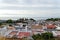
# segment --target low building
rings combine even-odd
[[[19,32],[18,34],[18,38],[29,37],[30,36],[30,32]]]
[[[42,34],[40,33],[44,32],[43,27],[42,25],[36,24],[34,26],[33,24],[31,28],[32,30],[32,34],[39,34],[37,33]]]
[[[15,36],[16,35],[17,35],[18,31],[13,31],[11,32],[7,35],[6,36],[7,38],[11,38]],[[15,37],[17,38],[17,36]]]
[[[56,27],[56,25],[52,24],[48,24],[46,25],[47,29],[55,29]]]
[[[11,25],[10,25],[6,28],[9,30],[15,30],[15,27]]]
[[[60,31],[52,31],[54,37],[60,37]]]

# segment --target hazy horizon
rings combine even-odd
[[[56,17],[60,18],[60,0],[0,0],[0,16],[1,18],[0,19],[4,19],[6,17],[8,19],[7,17],[9,17],[9,19],[13,17],[19,17],[17,18],[22,17],[31,17],[29,18],[37,17],[35,18],[39,17],[43,17],[46,18],[44,17],[48,18],[46,17],[51,18],[58,18]]]
[[[32,18],[36,20],[45,20],[49,18],[60,18],[60,17],[0,17],[0,20],[7,20],[12,19],[13,20],[17,20],[21,18],[25,18],[29,19]]]

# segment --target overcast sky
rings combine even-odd
[[[11,17],[9,18],[16,17],[60,17],[60,0],[0,0],[0,17]],[[4,19],[5,18],[0,18],[0,19]]]

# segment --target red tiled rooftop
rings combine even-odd
[[[30,32],[19,32],[18,35],[19,38],[23,37],[27,37],[30,36]]]
[[[48,30],[49,29],[53,29],[57,27],[56,26],[52,24],[51,25],[47,25]]]

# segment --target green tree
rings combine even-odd
[[[10,19],[5,22],[7,23],[13,23],[12,19]]]
[[[34,22],[36,21],[36,20],[32,18],[29,19]]]
[[[0,23],[0,28],[3,28],[1,21]]]
[[[45,32],[47,33],[42,33],[41,36],[43,40],[53,40],[53,34],[49,32]]]
[[[35,34],[37,35],[33,35],[32,38],[35,40],[41,40],[41,35],[39,34]]]
[[[0,23],[0,27],[2,25],[1,21]]]
[[[24,18],[20,18],[19,20],[16,21],[23,23],[21,22],[24,22]]]
[[[49,19],[46,19],[46,21],[53,21],[55,19],[51,18],[47,18]]]
[[[60,20],[60,18],[50,18],[46,19],[46,21],[56,21]]]

